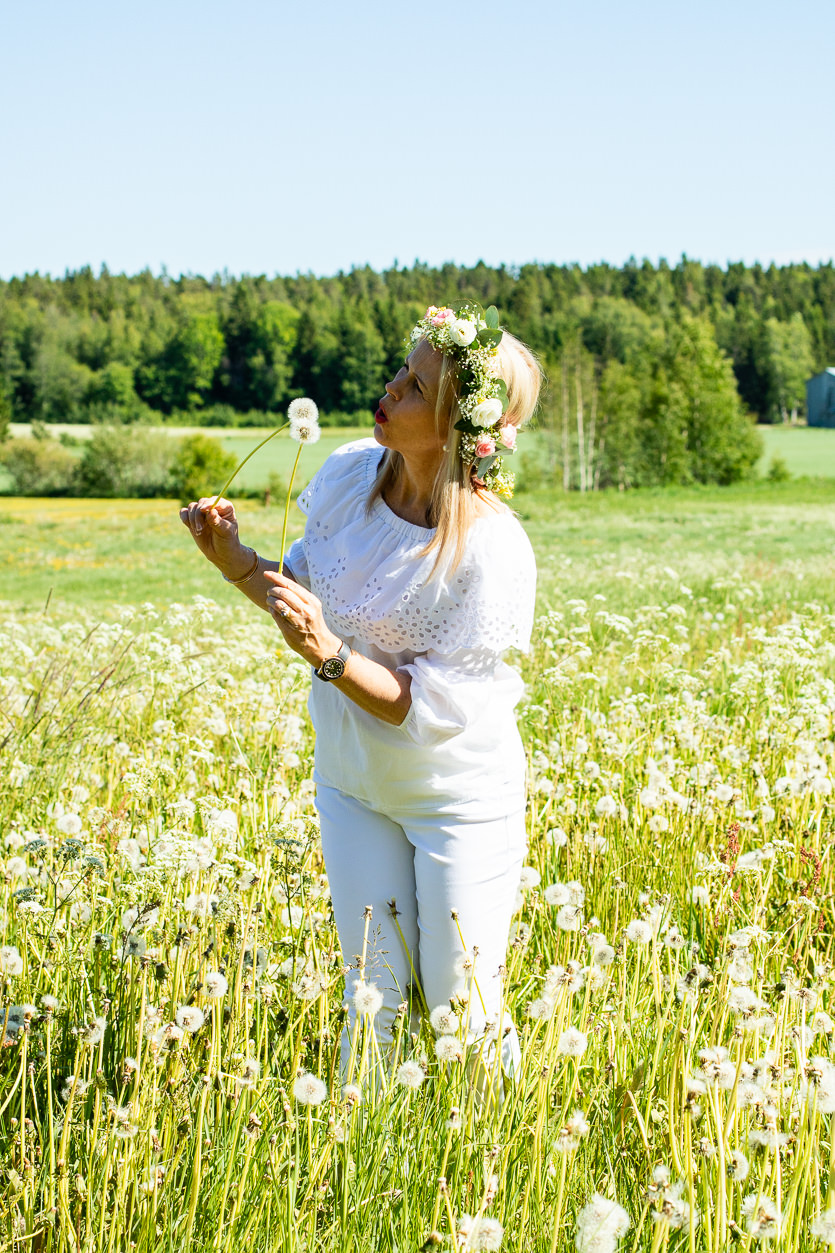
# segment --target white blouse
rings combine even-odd
[[[297,500],[307,517],[304,537],[290,546],[285,558],[294,578],[318,596],[328,627],[360,654],[411,677],[411,707],[401,726],[392,726],[357,706],[334,685],[313,678],[308,705],[316,736],[314,780],[341,790],[390,816],[443,809],[474,818],[495,816],[497,803],[511,807],[524,791],[525,758],[513,711],[522,693],[522,678],[500,658],[507,647],[528,650],[533,619],[536,571],[531,545],[517,518],[507,509],[477,519],[469,531],[464,558],[452,573],[444,566],[427,582],[437,551],[418,555],[435,532],[401,519],[379,498],[367,513],[367,501],[384,451],[372,437],[347,444],[332,453]]]

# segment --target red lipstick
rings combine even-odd
[[[380,424],[385,423],[388,421],[387,417],[380,406],[378,408],[375,414],[375,423]]]

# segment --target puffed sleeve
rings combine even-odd
[[[337,448],[327,459],[300,493],[296,501],[298,507],[305,515],[318,514],[339,506],[352,495],[353,480],[361,471],[366,459],[373,450],[379,447],[372,438],[350,442]],[[312,591],[308,555],[309,538],[306,532],[304,537],[295,541],[286,552],[284,559],[297,581],[308,590]]]
[[[502,661],[501,655],[487,648],[464,648],[446,654],[431,650],[415,657],[414,661],[399,667],[398,671],[411,676],[411,707],[401,726],[402,732],[415,743],[425,746],[440,744],[496,712],[499,706],[510,709],[519,701],[524,685],[518,673]]]
[[[298,538],[290,547],[284,555],[285,568],[289,567],[293,577],[297,582],[308,590],[311,590],[307,557],[303,538]]]

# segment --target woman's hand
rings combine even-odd
[[[323,617],[321,603],[315,595],[291,579],[275,571],[264,571],[264,578],[273,585],[267,593],[267,608],[283,635],[289,647],[317,669],[324,659],[336,654],[342,642],[327,626]]]
[[[231,502],[221,497],[215,505],[215,497],[208,497],[192,503],[180,510],[180,520],[189,528],[195,542],[203,555],[231,578],[240,577],[252,563],[251,551],[240,543],[235,509]]]

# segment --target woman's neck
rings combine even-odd
[[[397,516],[417,526],[429,527],[429,511],[437,472],[440,462],[438,457],[422,461],[408,460],[402,456],[400,471],[395,482],[386,493],[385,502]]]

